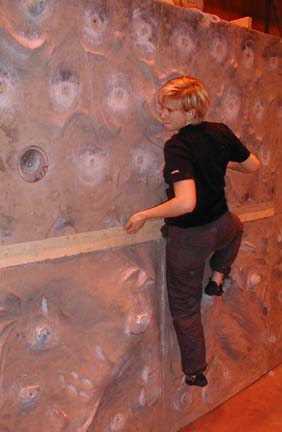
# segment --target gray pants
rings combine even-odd
[[[168,226],[166,241],[167,284],[170,309],[180,349],[183,371],[186,375],[205,370],[207,365],[204,334],[201,318],[202,281],[206,260],[212,255],[209,262],[212,270],[228,275],[232,264],[236,257],[240,246],[243,229],[239,218],[231,212],[227,212],[217,220],[203,226],[187,228],[182,228],[175,226]]]

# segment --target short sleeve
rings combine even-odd
[[[250,152],[246,147],[232,131],[228,126],[224,125],[225,128],[228,136],[227,137],[228,141],[230,145],[230,161],[237,162],[241,163],[242,162],[246,160],[250,156]]]
[[[194,179],[194,169],[192,163],[192,156],[190,155],[189,148],[183,148],[183,146],[177,145],[177,142],[170,141],[165,145],[164,152],[164,158],[165,162],[164,171],[164,176],[166,183],[171,184],[183,180],[190,179]]]

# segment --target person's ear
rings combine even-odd
[[[187,121],[190,121],[194,119],[196,115],[196,110],[194,108],[190,108],[186,113],[187,119]]]

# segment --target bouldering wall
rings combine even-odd
[[[40,430],[48,432],[69,431],[94,431],[147,430],[152,430],[154,423],[157,430],[161,430],[161,378],[159,333],[160,323],[156,285],[156,275],[157,249],[152,246],[134,248],[124,251],[99,253],[62,261],[50,262],[6,270],[1,286],[1,401],[0,430],[18,432]]]
[[[154,1],[101,0],[2,0],[0,6],[0,242],[0,301],[1,335],[0,432],[33,432],[35,427],[43,432],[82,432],[123,431],[174,432],[253,382],[282,361],[281,281],[282,277],[282,188],[281,184],[282,80],[282,47],[280,39],[238,27],[195,9],[185,9]],[[186,387],[180,368],[178,348],[167,308],[164,274],[164,245],[159,232],[160,223],[147,223],[140,235],[127,236],[121,228],[132,211],[153,205],[164,199],[162,148],[167,135],[161,127],[155,102],[157,89],[168,79],[183,74],[195,75],[205,82],[213,100],[208,120],[226,122],[261,160],[260,172],[250,175],[227,173],[226,184],[230,205],[246,224],[241,250],[222,298],[203,298],[203,316],[208,348],[208,387],[201,389]]]

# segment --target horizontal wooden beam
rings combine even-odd
[[[240,218],[241,222],[246,222],[258,220],[258,219],[262,219],[272,217],[275,215],[275,211],[274,207],[267,207],[269,208],[257,209],[249,209],[249,211],[245,212],[238,211],[236,212]]]
[[[122,227],[113,228],[58,237],[54,237],[42,240],[0,246],[0,268],[4,268],[26,264],[39,262],[52,259],[56,259],[66,257],[92,252],[127,246],[156,240],[162,238],[159,231],[162,224],[160,221],[153,221],[145,225],[143,229],[136,234],[132,235],[128,235]]]
[[[247,28],[248,29],[252,29],[252,17],[247,16],[249,17],[238,18],[240,19],[232,20],[231,22],[241,27]]]
[[[175,5],[174,2],[174,0],[158,0],[164,3],[169,3],[167,4]]]
[[[161,238],[160,228],[164,223],[160,220],[149,222],[136,234],[130,236],[121,227],[57,237],[36,241],[6,245],[2,245],[0,249],[0,268],[5,268],[67,257],[93,252],[139,244],[162,239]],[[236,212],[239,216],[242,222],[253,221],[258,219],[267,218],[274,216],[274,207],[267,207],[269,208],[254,209],[247,212]]]

